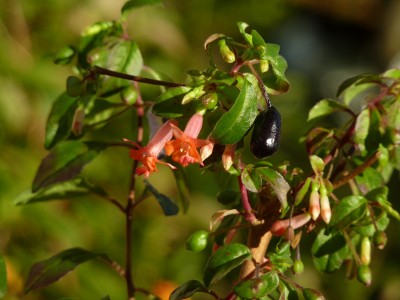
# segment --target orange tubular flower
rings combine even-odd
[[[176,126],[173,124],[171,124],[173,135],[175,136],[175,140],[170,141],[165,144],[165,150],[167,155],[171,155],[172,159],[176,162],[180,163],[184,167],[192,163],[198,163],[203,166],[202,158],[196,148],[207,146],[211,142],[207,140],[197,139],[203,124],[203,116],[200,114],[196,114],[192,116],[183,132]]]
[[[140,147],[136,142],[130,142],[139,149],[130,149],[130,157],[134,160],[140,161],[141,165],[136,168],[136,175],[145,175],[146,178],[152,173],[157,171],[156,163],[164,164],[175,170],[175,167],[170,164],[166,163],[162,161],[158,160],[158,156],[164,147],[166,143],[171,140],[172,136],[172,130],[171,123],[172,122],[168,121],[163,124],[153,137],[149,143],[144,147]]]

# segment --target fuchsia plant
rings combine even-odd
[[[56,63],[65,65],[74,63],[75,75],[67,78],[67,89],[54,103],[47,122],[45,147],[50,151],[41,163],[32,185],[32,192],[22,194],[15,200],[18,205],[53,199],[69,199],[75,196],[95,194],[109,201],[126,216],[126,261],[122,268],[111,257],[80,248],[68,249],[33,265],[26,283],[26,291],[47,286],[84,262],[97,257],[109,262],[126,281],[128,299],[134,299],[137,292],[156,298],[148,290],[136,286],[132,273],[132,230],[133,212],[150,192],[160,203],[166,215],[176,214],[179,208],[175,201],[157,191],[156,187],[145,181],[145,192],[138,192],[137,182],[157,171],[157,164],[167,165],[177,177],[184,175],[175,169],[198,163],[205,172],[228,175],[238,184],[221,189],[216,199],[228,208],[211,216],[211,230],[207,233],[203,229],[188,240],[188,249],[203,251],[209,242],[215,244],[204,269],[203,281],[189,280],[171,293],[170,300],[185,299],[197,293],[206,293],[217,299],[323,299],[322,293],[301,286],[286,275],[292,268],[297,275],[304,269],[300,255],[303,235],[315,237],[311,250],[314,266],[320,272],[332,273],[346,264],[352,273],[358,272],[358,280],[367,285],[371,284],[371,247],[384,248],[389,217],[400,219],[388,200],[387,184],[394,170],[400,170],[400,69],[389,70],[381,74],[364,74],[345,81],[339,89],[337,99],[323,99],[311,109],[307,120],[314,125],[304,138],[311,167],[306,171],[287,163],[273,164],[265,158],[277,151],[281,137],[281,116],[270,100],[269,95],[279,95],[288,91],[289,83],[285,75],[287,65],[276,44],[267,43],[256,30],[252,30],[243,22],[238,23],[241,38],[237,41],[223,34],[213,34],[206,40],[204,47],[210,62],[205,71],[190,70],[185,84],[138,76],[146,70],[138,45],[129,36],[126,24],[127,12],[139,6],[160,1],[131,1],[123,6],[121,20],[95,23],[84,30],[77,46],[63,48],[56,57]],[[102,151],[110,147],[127,147],[133,162],[129,195],[125,204],[81,176],[81,170]],[[101,141],[91,139],[89,133],[107,125],[112,120],[128,112],[136,113],[137,140],[116,142],[111,136]],[[225,295],[218,294],[213,287],[237,269],[237,278],[231,283],[232,289]],[[157,99],[147,99],[140,93],[139,84],[150,84],[164,87]],[[334,113],[343,114],[344,121],[339,127],[322,127],[321,119]],[[163,124],[153,136],[143,138],[143,129],[148,117]],[[242,230],[248,238],[247,243],[233,238]],[[362,106],[353,110],[353,100],[362,98]],[[249,160],[244,153],[253,152],[255,158]],[[223,63],[216,63],[218,54],[222,57]],[[182,203],[187,201],[182,190]],[[251,134],[251,141],[245,137]]]

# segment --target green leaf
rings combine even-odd
[[[76,178],[69,181],[61,182],[60,184],[56,184],[46,188],[41,189],[37,192],[33,193],[29,190],[23,192],[16,197],[13,202],[14,205],[24,205],[39,202],[53,200],[70,199],[70,198],[82,196],[92,192],[99,195],[106,195],[105,191],[99,187],[93,185],[81,178]]]
[[[257,106],[257,97],[253,85],[245,78],[243,81],[239,94],[234,104],[230,110],[226,112],[216,124],[209,137],[220,144],[234,144],[240,141],[250,128],[252,125],[258,113]]]
[[[360,84],[366,84],[368,87],[371,86],[371,83],[375,83],[379,78],[376,74],[366,73],[365,73],[350,78],[344,81],[339,87],[337,93],[337,97],[341,96],[343,92],[347,92],[355,88],[358,94],[360,91],[359,87],[360,89]],[[352,98],[356,95],[353,92],[352,95],[353,97],[349,97],[347,98]],[[344,103],[349,103],[349,101],[344,101]],[[363,89],[365,89],[365,87],[361,87]]]
[[[144,180],[144,182],[146,186],[152,194],[153,194],[163,210],[163,211],[166,216],[170,216],[175,215],[179,212],[179,208],[173,200],[167,196],[161,193],[159,193],[157,189],[153,186],[146,180]]]
[[[67,94],[71,97],[76,97],[80,96],[82,92],[83,84],[81,80],[78,77],[74,76],[69,76],[67,79],[66,90]]]
[[[273,271],[267,273],[258,277],[259,278],[253,278],[249,280],[244,281],[240,283],[234,288],[235,294],[239,297],[243,299],[259,299],[275,290],[279,284],[279,277],[277,273]]]
[[[326,243],[336,244],[328,241],[332,239],[332,234],[327,234],[325,229],[322,229],[318,234],[312,246],[311,251],[313,255],[313,261],[315,266],[318,271],[322,272],[331,273],[339,269],[345,259],[347,259],[351,254],[351,253],[347,245],[345,245],[339,249],[338,249],[341,244],[340,239],[336,247],[335,251],[325,255],[318,257],[314,255],[318,252],[322,253],[328,251],[328,246],[323,246],[327,244]],[[324,250],[320,250],[322,245]],[[357,242],[355,238],[353,242]]]
[[[106,38],[110,37],[114,38],[122,35],[123,31],[121,24],[119,22],[107,21],[101,21],[93,24],[85,28],[82,33],[81,38],[78,49],[78,67],[85,69],[89,66],[90,60],[88,56],[90,52],[98,50],[95,48],[100,48],[104,47],[104,43]]]
[[[53,105],[48,118],[46,126],[45,141],[45,146],[48,150],[61,141],[66,139],[70,135],[73,122],[74,118],[75,111],[78,106],[78,98],[70,97],[67,93],[63,93],[62,95],[57,98]]]
[[[203,285],[203,284],[196,280],[190,280],[180,286],[171,293],[169,300],[178,300],[185,299],[190,297],[196,293],[201,292],[206,293],[210,293],[207,287]]]
[[[253,172],[252,171],[252,175],[254,175],[258,176],[258,178],[254,178],[254,176],[253,176],[252,177],[246,167],[242,172],[241,175],[241,179],[243,183],[247,190],[251,191],[249,192],[257,193],[261,187],[261,181],[259,176]]]
[[[185,174],[181,166],[179,165],[178,164],[176,171],[172,172],[175,178],[179,195],[180,196],[180,200],[183,210],[185,214],[188,210],[190,202],[190,195],[189,190],[186,179]]]
[[[370,191],[376,188],[381,187],[384,183],[384,181],[381,173],[375,169],[373,168],[367,168],[367,169],[363,171],[363,173],[357,176],[356,177],[356,182],[358,186],[362,189],[366,191]]]
[[[167,91],[158,97],[155,101],[156,102],[153,107],[152,110],[155,114],[162,117],[171,118],[175,118],[183,116],[188,109],[188,107],[181,104],[181,101],[185,94],[191,90],[191,87],[184,86],[182,87],[177,87],[168,89]]]
[[[238,22],[237,25],[239,29],[239,31],[248,43],[249,45],[253,45],[252,40],[252,35],[249,34],[245,32],[246,28],[250,27],[249,26],[247,23],[243,22]]]
[[[289,90],[290,85],[285,75],[285,72],[287,68],[287,61],[281,56],[279,55],[275,57],[271,56],[265,56],[264,59],[268,60],[270,67],[267,72],[264,72],[261,76],[266,87],[267,92],[272,95],[279,95],[285,93]],[[269,46],[268,44],[267,51],[268,51]]]
[[[390,220],[388,217],[386,212],[382,212],[378,217],[375,216],[373,221],[370,216],[366,216],[358,225],[358,226],[354,228],[354,231],[363,236],[373,237],[374,233],[378,230],[385,231],[390,222]]]
[[[142,69],[143,65],[143,59],[140,51],[138,45],[134,41],[121,39],[108,51],[108,55],[107,60],[104,61],[104,64],[99,64],[100,67],[106,68],[114,71],[128,74],[133,75],[139,75]],[[112,94],[116,92],[120,92],[123,88],[130,84],[130,81],[124,79],[112,77],[104,77],[103,84],[101,94]]]
[[[123,20],[127,18],[127,14],[133,9],[148,5],[152,5],[160,3],[162,3],[162,1],[160,0],[130,0],[125,3],[121,9],[121,13],[122,17]]]
[[[367,208],[366,203],[367,205],[367,200],[362,196],[351,195],[341,199],[337,206],[333,210],[332,218],[329,225],[333,227],[339,225],[342,227],[345,227],[355,222],[361,218],[366,212]]]
[[[341,232],[339,231],[334,233],[325,235],[325,232],[321,233],[324,235],[319,236],[319,239],[313,244],[313,248],[312,252],[314,256],[318,258],[325,255],[334,253],[345,246],[346,246],[346,241]]]
[[[3,298],[6,294],[8,289],[7,280],[7,272],[6,263],[3,257],[1,255],[0,257],[0,298]]]
[[[245,245],[237,243],[232,243],[223,246],[216,250],[210,257],[205,267],[204,274],[204,282],[207,287],[214,284],[226,276],[229,272],[243,263],[243,262],[251,257],[251,252]]]
[[[32,192],[34,193],[43,188],[53,185],[53,184],[67,181],[75,177],[80,174],[84,166],[97,156],[99,152],[103,150],[106,146],[105,144],[96,142],[65,141],[59,144],[54,148],[50,152],[42,161],[34,179],[32,187]]]
[[[276,247],[275,251],[271,252],[267,252],[269,253],[267,255],[274,267],[278,269],[279,271],[284,272],[293,265],[293,260],[291,259],[290,244],[289,242],[283,242],[285,243],[278,244]]]
[[[370,112],[368,108],[367,108],[363,110],[362,110],[360,114],[357,117],[355,126],[354,141],[357,145],[362,153],[366,150],[365,144],[365,141],[368,135],[370,123]]]
[[[81,248],[72,248],[63,251],[48,259],[35,263],[30,269],[27,280],[25,284],[25,292],[27,293],[32,290],[44,287],[49,285],[66,275],[69,272],[79,265],[93,259],[100,257],[104,259],[109,260],[105,254],[94,253]]]
[[[323,171],[325,167],[325,163],[324,163],[323,159],[316,155],[312,155],[309,157],[311,166],[315,174],[321,174]]]
[[[66,65],[70,63],[73,59],[76,54],[77,51],[76,51],[75,47],[71,46],[65,46],[58,51],[54,59],[54,63],[57,64],[62,65]]]
[[[348,107],[337,101],[332,99],[323,99],[313,106],[309,112],[307,121],[309,122],[309,121],[317,119],[333,113],[339,111],[343,111],[347,109],[348,109]]]
[[[93,104],[89,112],[85,116],[85,126],[102,125],[106,125],[107,123],[106,121],[110,119],[115,115],[119,113],[127,107],[125,107],[120,105],[103,99],[94,99]],[[96,126],[97,129],[100,126]]]
[[[280,173],[274,169],[269,167],[260,167],[255,169],[256,173],[260,176],[261,176],[262,180],[266,182],[272,189],[279,200],[283,209],[287,206],[287,194],[290,189],[290,186],[286,180],[281,173]]]
[[[390,69],[386,71],[382,74],[382,77],[387,78],[393,79],[396,80],[400,79],[400,69]]]

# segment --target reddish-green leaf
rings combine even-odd
[[[275,271],[271,271],[267,273],[258,277],[259,278],[253,278],[242,282],[235,286],[234,290],[236,295],[243,299],[259,299],[275,290],[279,284],[279,279],[278,275]]]
[[[48,118],[46,126],[45,141],[45,146],[48,150],[61,141],[67,138],[70,134],[75,112],[78,106],[78,98],[74,97],[70,97],[66,92],[59,97],[54,102]]]
[[[196,293],[201,292],[205,293],[209,293],[209,292],[208,288],[198,281],[196,280],[189,280],[173,291],[170,296],[169,300],[177,300],[186,299],[190,297]]]
[[[231,243],[223,246],[211,255],[206,265],[204,272],[204,282],[207,287],[217,282],[226,276],[229,272],[243,263],[243,262],[251,257],[251,252],[245,245],[237,243]]]
[[[72,249],[65,250],[50,258],[36,263],[30,269],[25,286],[25,293],[35,289],[44,287],[49,285],[66,275],[69,272],[79,265],[95,258],[101,257],[108,260],[107,256],[104,254],[94,253],[81,248],[70,248]]]
[[[333,113],[339,111],[343,111],[347,109],[348,109],[348,107],[337,101],[332,99],[323,99],[313,106],[309,112],[307,121],[309,121],[314,120]]]
[[[284,209],[287,205],[287,194],[290,189],[290,186],[283,176],[283,175],[274,169],[269,167],[260,167],[255,169],[256,173],[261,177],[263,181],[267,182],[267,183],[272,189],[279,200]]]
[[[105,191],[99,187],[93,185],[88,182],[82,178],[75,178],[75,179],[58,184],[45,188],[41,189],[37,192],[33,193],[29,190],[23,192],[16,197],[13,202],[14,205],[22,205],[34,203],[44,201],[55,200],[68,199],[85,195],[91,192],[100,195],[106,195]]]
[[[258,113],[257,106],[257,96],[255,92],[255,87],[245,78],[242,82],[239,94],[234,104],[230,110],[224,114],[216,124],[209,137],[220,144],[234,144],[241,140],[245,134],[252,125]]]
[[[59,144],[42,160],[33,182],[32,189],[33,194],[39,190],[39,189],[50,186],[56,183],[67,181],[75,177],[80,174],[84,166],[97,156],[100,151],[104,149],[106,145],[102,143],[92,142],[70,141],[66,141]]]
[[[0,298],[2,298],[6,295],[8,287],[7,282],[7,272],[6,263],[3,257],[1,255],[0,257]]]

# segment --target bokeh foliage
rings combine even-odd
[[[63,88],[64,80],[71,73],[68,69],[53,64],[53,54],[66,44],[75,42],[78,35],[83,28],[99,19],[110,20],[117,18],[123,1],[61,1],[50,0],[45,2],[23,1],[5,1],[0,4],[0,204],[0,253],[5,257],[9,270],[9,292],[5,299],[57,299],[63,297],[78,299],[100,299],[104,294],[103,286],[107,286],[111,298],[116,300],[124,289],[124,283],[104,266],[88,262],[53,286],[22,296],[22,284],[31,264],[65,248],[80,246],[100,251],[105,248],[118,261],[122,262],[123,236],[123,217],[109,210],[109,204],[96,198],[82,198],[69,202],[53,202],[45,205],[37,204],[25,207],[15,207],[12,202],[16,195],[29,186],[44,152],[44,126],[51,104]],[[282,146],[273,161],[289,160],[301,165],[307,153],[298,144],[299,137],[306,132],[305,122],[308,110],[319,98],[333,96],[340,82],[350,76],[366,71],[380,72],[395,64],[400,47],[389,40],[396,40],[396,19],[400,14],[399,6],[392,2],[369,1],[377,6],[370,18],[359,18],[360,13],[368,14],[368,10],[352,6],[347,9],[354,11],[353,17],[335,14],[347,1],[333,1],[334,9],[329,10],[313,1],[224,1],[208,0],[186,1],[164,1],[165,6],[142,8],[129,16],[129,27],[142,52],[147,64],[178,81],[185,79],[185,71],[192,68],[202,69],[206,62],[203,46],[204,39],[213,32],[221,32],[233,36],[237,35],[235,23],[240,19],[250,24],[270,40],[279,43],[289,65],[288,76],[292,86],[288,94],[279,98],[275,103],[286,120],[283,126]],[[192,190],[190,210],[187,215],[166,218],[155,201],[145,203],[137,211],[134,233],[135,241],[135,277],[139,286],[169,286],[162,279],[175,284],[181,283],[188,278],[201,278],[201,257],[184,249],[184,241],[191,231],[206,227],[211,213],[217,209],[216,194],[218,186],[211,176],[203,177],[192,171],[190,186]],[[309,286],[323,290],[328,299],[332,297],[365,299],[380,296],[386,299],[394,299],[399,296],[393,288],[400,280],[400,274],[395,267],[400,242],[393,238],[384,252],[380,254],[372,267],[376,273],[386,274],[377,278],[369,289],[343,279],[343,274],[324,276],[307,269],[300,279]],[[129,172],[127,150],[120,149],[102,153],[96,162],[85,170],[86,174],[117,195],[123,195],[128,188],[127,176]],[[133,123],[129,116],[104,130],[104,134],[134,139],[128,125]],[[150,179],[169,194],[177,194],[176,187],[166,180],[166,170],[162,170]],[[398,193],[394,187],[390,195],[395,207]],[[400,226],[393,222],[390,231],[397,232]],[[151,88],[144,91],[151,95]]]

